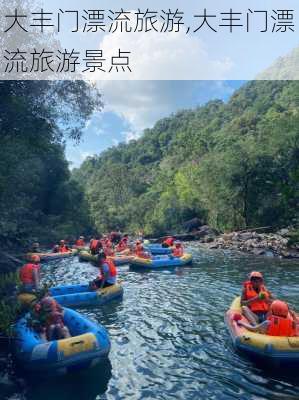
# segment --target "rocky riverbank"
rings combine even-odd
[[[291,229],[282,229],[274,233],[260,233],[257,231],[237,231],[229,233],[217,234],[212,230],[207,227],[205,229],[205,234],[200,238],[197,239],[209,249],[226,249],[246,252],[247,253],[251,253],[255,255],[268,255],[283,258],[290,258],[299,259],[299,242],[297,242],[297,232]]]

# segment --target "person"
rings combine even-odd
[[[59,253],[59,246],[57,243],[53,248],[52,252],[55,253]]]
[[[174,238],[170,236],[166,238],[162,243],[162,247],[172,247],[174,243]]]
[[[91,254],[93,255],[97,254],[102,247],[102,243],[100,241],[98,237],[96,237],[91,239],[89,247],[90,249]]]
[[[172,255],[175,257],[182,257],[184,253],[184,250],[182,244],[178,241],[177,241],[173,244],[175,244],[175,248],[172,251]]]
[[[53,340],[57,340],[67,338],[71,336],[69,330],[64,324],[63,314],[63,310],[61,306],[56,302],[56,300],[48,295],[43,298],[34,307],[35,327],[39,332],[41,336],[45,338],[49,341]]]
[[[59,251],[59,253],[65,253],[70,251],[67,245],[66,245],[64,240],[60,240]]]
[[[78,240],[76,241],[75,245],[79,247],[84,247],[85,245],[84,236],[80,236]]]
[[[118,244],[117,243],[116,250],[117,252],[121,252],[128,249],[128,235],[124,235],[123,237]]]
[[[266,320],[258,324],[256,323],[251,325],[246,323],[241,320],[237,320],[238,325],[244,327],[250,331],[255,332],[266,334],[272,336],[286,336],[288,337],[297,336],[297,331],[296,326],[298,322],[296,316],[293,312],[289,310],[288,304],[283,301],[279,300],[274,300],[271,304]]]
[[[109,236],[110,241],[111,239],[112,244],[118,244],[120,242],[121,238],[121,232],[119,231],[112,231]]]
[[[249,276],[249,281],[244,282],[243,287],[241,299],[242,312],[243,314],[251,324],[261,323],[265,320],[267,316],[267,312],[269,311],[270,305],[273,300],[273,296],[272,295],[265,286],[263,276],[260,272],[256,271],[252,271]]]
[[[30,249],[30,252],[33,253],[39,253],[41,252],[40,248],[40,244],[38,242],[34,242],[36,243],[33,243]]]
[[[31,256],[31,263],[28,263],[22,266],[19,272],[19,277],[22,284],[21,291],[28,293],[33,293],[33,292],[38,290],[40,285],[40,257],[35,254]]]
[[[144,248],[142,244],[143,243],[137,242],[136,241],[135,256],[137,257],[145,259],[150,259],[150,254],[144,250]]]
[[[117,269],[114,263],[111,259],[107,258],[104,252],[102,251],[98,254],[97,259],[97,264],[100,273],[98,278],[91,282],[91,285],[90,285],[93,290],[101,289],[105,287],[111,286],[116,284],[117,278]]]

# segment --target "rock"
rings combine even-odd
[[[286,228],[282,228],[284,229],[280,229],[277,233],[278,235],[283,236],[288,236],[290,232],[290,230]]]
[[[254,253],[252,254],[259,256],[259,255],[263,255],[265,254],[265,250],[261,248],[254,248],[252,252]]]
[[[255,237],[256,233],[254,232],[245,232],[243,233],[239,233],[239,240],[241,240],[245,241],[251,239],[253,239]]]
[[[220,236],[226,241],[231,241],[233,237],[234,233],[225,233]]]
[[[290,258],[291,257],[290,252],[282,250],[280,253],[280,255],[284,257],[285,258]]]
[[[199,218],[194,218],[192,219],[187,221],[183,223],[183,226],[184,228],[188,233],[193,231],[199,229],[201,225],[201,220],[200,222]]]
[[[214,241],[215,239],[215,237],[213,236],[205,236],[203,240],[205,244],[206,243],[210,243]]]
[[[219,247],[217,243],[213,242],[215,243],[212,243],[210,246],[209,244],[209,249],[217,249]]]

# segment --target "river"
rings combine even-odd
[[[286,373],[265,370],[233,351],[224,320],[224,314],[234,297],[240,293],[242,284],[250,270],[258,270],[264,273],[267,286],[276,296],[286,299],[293,306],[299,310],[299,263],[228,252],[200,250],[190,244],[189,249],[194,254],[194,264],[174,271],[155,271],[145,272],[131,271],[128,266],[119,267],[119,276],[124,286],[124,299],[98,308],[80,310],[85,314],[104,325],[108,329],[112,344],[109,361],[90,370],[52,380],[38,381],[26,381],[18,391],[6,397],[12,400],[65,400],[78,399],[87,400],[116,399],[195,399],[299,399],[299,378]],[[98,273],[90,263],[79,263],[76,258],[50,262],[43,266],[43,280],[54,285],[90,281]]]

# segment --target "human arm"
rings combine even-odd
[[[105,262],[102,267],[102,276],[100,289],[102,289],[109,276],[109,267]]]
[[[266,333],[269,323],[268,321],[264,321],[261,323],[254,326],[242,321],[237,321],[237,323],[238,325],[243,327],[252,332],[265,333]]]

